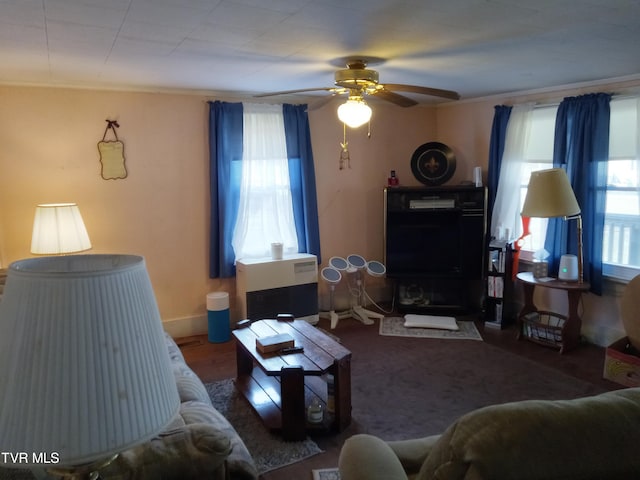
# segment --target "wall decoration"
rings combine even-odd
[[[411,166],[412,172],[417,180],[428,186],[436,186],[441,185],[451,178],[455,171],[456,167],[456,159],[454,153],[447,145],[437,142],[428,142],[417,148],[412,157],[411,162]]]
[[[100,155],[100,161],[102,166],[101,171],[101,175],[103,179],[122,179],[127,177],[127,171],[125,166],[124,145],[118,138],[116,130],[119,126],[118,121],[106,119],[107,124],[102,141],[98,142],[98,148]],[[107,135],[111,129],[116,140],[106,140]]]

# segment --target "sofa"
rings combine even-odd
[[[141,444],[123,452],[108,466],[100,471],[102,478],[106,480],[179,480],[187,479],[210,480],[257,480],[258,474],[254,462],[244,443],[230,423],[214,408],[202,382],[187,365],[179,348],[173,339],[165,331],[165,343],[167,347],[181,402],[178,415],[163,433],[145,443]],[[0,480],[9,479],[49,478],[43,471],[34,471],[0,468]]]
[[[105,479],[121,480],[184,479],[200,479],[223,480],[227,479],[254,480],[258,478],[256,467],[251,456],[242,440],[233,427],[213,406],[204,385],[197,375],[188,367],[179,348],[170,335],[165,332],[165,343],[167,347],[181,402],[179,414],[161,435],[146,443],[121,453],[113,463],[101,472]]]
[[[630,388],[572,400],[528,400],[484,407],[464,415],[448,427],[444,433],[423,438],[386,442],[379,438],[368,434],[355,435],[346,440],[340,452],[339,465],[341,480],[404,480],[408,479],[521,480],[536,479],[591,480],[640,478],[640,388]]]

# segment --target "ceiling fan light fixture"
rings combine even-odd
[[[370,121],[372,111],[361,96],[350,96],[346,102],[338,107],[337,111],[338,117],[341,121],[351,128],[357,128]]]

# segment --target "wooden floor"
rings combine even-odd
[[[561,355],[555,350],[529,342],[516,340],[516,328],[512,327],[504,330],[484,329],[483,322],[476,322],[485,342],[491,344],[563,372],[567,374],[601,387],[607,391],[623,387],[603,379],[602,374],[604,355],[604,349],[590,344],[585,344],[565,355]],[[178,339],[178,343],[187,363],[201,379],[205,383],[236,377],[235,344],[234,340],[224,343],[209,343],[206,335]],[[311,468],[325,468],[329,465],[337,465],[337,451],[322,453],[300,463],[265,474],[261,479],[270,480],[311,479]],[[321,320],[319,326],[330,332],[328,320]]]

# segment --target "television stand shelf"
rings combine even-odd
[[[395,282],[394,294],[398,310],[413,313],[441,312],[462,313],[480,310],[483,289],[484,251],[486,239],[486,215],[487,191],[485,187],[465,186],[440,186],[436,187],[389,187],[384,190],[384,244],[386,276]]]

